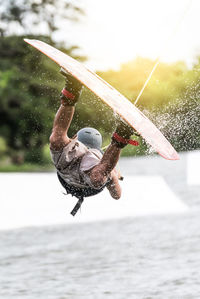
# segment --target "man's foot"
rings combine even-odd
[[[130,139],[130,138],[134,131],[132,127],[128,125],[125,121],[120,120],[120,122],[119,120],[115,131],[115,132],[122,137],[126,139]]]
[[[78,100],[80,96],[82,88],[82,84],[75,78],[70,74],[62,68],[61,69],[60,71],[62,75],[64,75],[66,82],[65,86],[61,92],[60,98],[61,98],[63,104],[69,105],[70,106],[74,106]]]
[[[114,133],[113,132],[112,141],[114,143],[119,147],[122,148],[126,146],[128,144],[136,145],[136,146],[140,144],[137,141],[131,140],[130,139],[133,134],[137,136],[139,136],[139,134],[129,125],[124,121],[120,119],[118,122],[118,124]]]

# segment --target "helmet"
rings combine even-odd
[[[95,148],[99,150],[101,149],[102,143],[102,137],[99,131],[95,129],[90,127],[85,127],[87,128],[82,128],[82,129],[78,131],[77,135],[78,139],[78,141],[82,142],[83,144],[90,148]]]

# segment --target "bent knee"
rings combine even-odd
[[[49,141],[50,143],[50,147],[54,149],[56,146],[57,148],[57,146],[60,142],[56,135],[53,133],[50,135]]]
[[[54,133],[52,133],[49,139],[51,149],[56,150],[60,150],[64,147],[69,143],[69,138],[68,138],[65,136],[60,136]]]
[[[49,138],[49,140],[50,144],[54,144],[56,141],[55,135],[52,133]]]

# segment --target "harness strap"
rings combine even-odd
[[[94,189],[90,187],[84,188],[82,189],[69,184],[60,176],[58,172],[57,171],[57,175],[59,180],[61,184],[65,189],[67,193],[78,198],[78,201],[75,206],[71,212],[71,215],[75,216],[75,215],[80,208],[84,200],[84,197],[87,197],[95,195],[99,193],[105,188],[106,184],[100,189]],[[109,181],[108,179],[108,181],[107,184]]]
[[[74,216],[75,216],[77,212],[81,207],[82,204],[84,200],[83,196],[82,198],[79,198],[79,199],[75,206],[71,212],[71,215]]]

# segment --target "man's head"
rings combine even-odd
[[[82,128],[82,129],[78,131],[77,136],[78,140],[88,147],[91,148],[95,148],[99,150],[101,149],[102,143],[102,137],[99,131],[95,129],[90,127],[85,127],[87,128]]]

